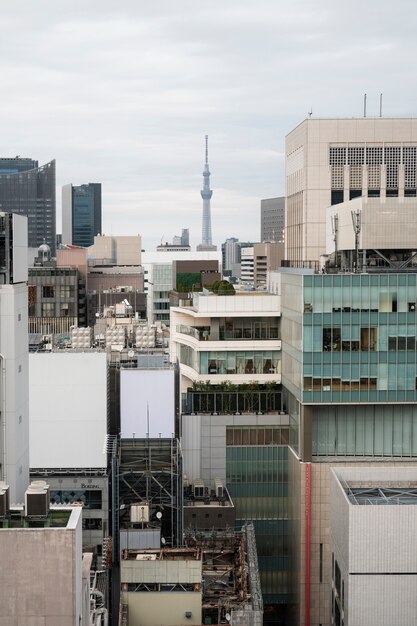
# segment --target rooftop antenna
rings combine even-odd
[[[313,113],[312,107],[310,107],[310,112],[309,110],[308,115],[311,119],[311,117]]]
[[[337,213],[336,213],[332,216],[331,220],[333,239],[335,246],[335,261],[336,269],[338,266],[338,226],[339,218]]]
[[[208,135],[205,135],[205,164],[208,164]]]
[[[355,210],[357,211],[352,210],[351,213],[353,227],[355,235],[355,258],[356,256],[355,265],[355,271],[359,273],[359,236],[361,229],[361,213],[359,209]]]
[[[383,95],[384,94],[380,93],[380,106],[379,117],[382,117],[382,101]]]
[[[366,111],[367,99],[367,95],[365,92],[364,97],[364,115],[362,116],[366,117]]]

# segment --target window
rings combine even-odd
[[[323,341],[322,343],[323,347],[323,351],[341,351],[341,329],[336,327],[332,327],[330,328],[323,328]]]
[[[45,298],[53,298],[54,296],[54,287],[50,285],[44,285],[42,289],[42,297]]]
[[[74,286],[70,285],[64,285],[60,287],[60,296],[63,300],[74,297]]]
[[[42,317],[54,317],[55,311],[55,304],[53,303],[42,303]]]

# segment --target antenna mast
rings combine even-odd
[[[355,235],[355,271],[359,273],[359,236],[361,229],[361,213],[359,209],[355,211],[351,211],[352,222]]]

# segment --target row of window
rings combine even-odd
[[[230,446],[253,445],[257,446],[272,445],[288,445],[289,437],[289,429],[286,427],[282,428],[278,427],[262,427],[255,426],[251,427],[226,427],[226,445]]]
[[[63,285],[59,286],[47,285],[43,285],[42,288],[42,298],[54,298],[55,294],[59,295],[61,299],[66,298],[73,298],[75,294],[75,287],[72,285]]]

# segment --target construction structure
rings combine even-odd
[[[162,626],[190,624],[230,624],[234,626],[261,626],[263,613],[262,597],[258,574],[255,538],[253,526],[248,525],[238,532],[231,530],[218,533],[187,533],[185,539],[185,547],[141,550],[127,549],[123,551],[121,562],[121,600],[119,626],[130,626],[139,622],[147,626]]]

